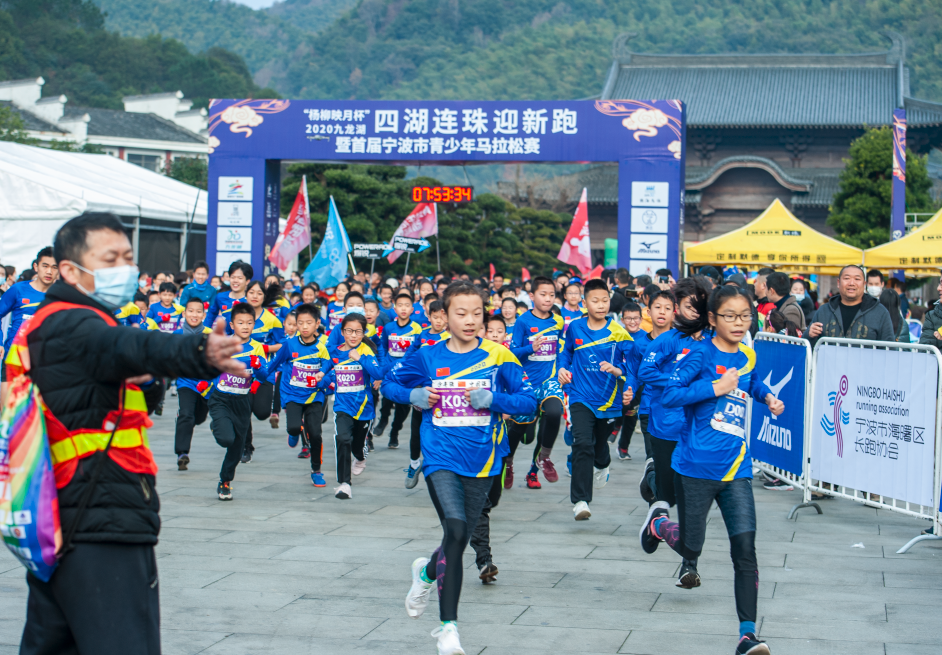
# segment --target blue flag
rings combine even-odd
[[[334,287],[347,276],[347,254],[352,250],[349,239],[336,207],[332,195],[330,199],[328,220],[324,237],[319,249],[314,258],[304,272],[303,277],[304,283],[316,282],[323,289]]]

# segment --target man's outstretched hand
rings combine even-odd
[[[218,319],[206,342],[205,353],[207,363],[219,370],[234,375],[246,376],[246,368],[243,362],[233,359],[232,356],[241,352],[242,348],[242,342],[238,337],[225,335],[225,323],[223,319]]]

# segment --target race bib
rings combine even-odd
[[[403,357],[411,346],[415,337],[414,335],[390,335],[388,342],[389,346],[389,356],[400,358]]]
[[[363,391],[365,388],[365,380],[363,367],[358,364],[347,364],[335,366],[336,384],[336,393],[351,393]]]
[[[491,382],[487,379],[474,379],[470,380],[452,379],[433,380],[432,387],[440,397],[438,402],[432,407],[433,417],[433,425],[444,427],[479,426],[488,426],[491,421],[491,410],[487,408],[483,409],[476,409],[471,406],[469,400],[464,396],[465,392],[475,389],[491,389]]]
[[[159,331],[167,333],[173,333],[177,328],[176,322],[170,321],[168,322],[163,322],[159,323],[158,328],[159,326]]]
[[[714,415],[711,420],[711,426],[716,430],[730,434],[745,439],[746,405],[748,394],[740,389],[735,389],[729,393],[717,399]]]
[[[289,381],[290,386],[305,388],[313,388],[317,386],[317,381],[314,376],[320,371],[321,363],[294,362],[292,365],[291,375]]]
[[[330,329],[332,329],[341,323],[346,314],[339,311],[329,315],[328,320],[328,324]]]
[[[217,388],[225,392],[240,395],[244,395],[248,394],[252,381],[252,377],[247,377],[235,376],[228,373],[223,373],[219,378],[217,384]]]
[[[545,341],[535,348],[533,353],[529,357],[529,361],[553,361],[556,359],[558,342],[558,337],[554,335],[545,335]],[[537,337],[529,337],[532,343]]]

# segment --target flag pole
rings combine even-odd
[[[433,208],[435,216],[436,240],[436,247],[437,271],[441,272],[440,253],[440,234],[438,228],[437,203],[433,203]]]
[[[438,235],[436,233],[436,249],[437,267],[437,271],[441,272],[441,269],[439,243],[440,240]]]
[[[412,252],[407,252],[407,260],[404,273],[403,276],[407,275],[411,253]]]

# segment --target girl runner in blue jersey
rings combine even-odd
[[[501,414],[526,414],[536,411],[536,399],[518,360],[508,349],[478,337],[484,327],[486,296],[480,289],[465,281],[448,286],[443,298],[450,338],[431,348],[424,348],[394,366],[387,375],[382,387],[383,394],[398,402],[410,402],[423,413],[421,432],[423,470],[430,494],[443,528],[443,540],[430,559],[420,558],[412,563],[412,585],[405,601],[408,615],[416,619],[425,611],[431,586],[438,580],[441,626],[432,633],[438,640],[438,655],[464,655],[456,625],[463,570],[462,556],[492,487],[492,477],[500,475],[504,456],[508,453],[506,427]]]
[[[754,372],[755,352],[741,343],[752,322],[752,305],[746,293],[736,286],[723,286],[713,290],[707,306],[695,307],[700,318],[690,323],[679,317],[678,322],[688,330],[714,328],[715,334],[694,347],[677,365],[662,395],[662,404],[666,407],[684,408],[690,422],[672,457],[679,519],[676,523],[669,520],[666,509],[658,502],[651,506],[640,533],[642,549],[652,554],[662,540],[688,561],[698,558],[704,543],[707,516],[714,499],[720,508],[729,537],[734,571],[734,589],[740,626],[740,640],[734,652],[738,655],[770,655],[769,647],[756,636],[758,576],[755,548],[756,517],[752,486],[752,464],[745,432],[746,405],[750,396],[760,402],[765,402],[774,416],[782,414],[784,406]],[[681,577],[697,572],[682,564]]]

